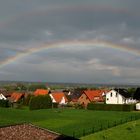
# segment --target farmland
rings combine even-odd
[[[120,120],[124,121],[136,115],[140,117],[140,114],[136,112],[125,112],[97,111],[82,110],[70,109],[48,109],[31,111],[27,108],[20,109],[4,108],[0,108],[0,126],[11,124],[26,122],[28,122],[37,125],[41,127],[47,128],[49,129],[63,134],[72,136],[74,134],[78,137],[82,137],[83,130],[88,130],[94,127],[96,129],[101,125],[106,127],[109,123],[110,125],[116,122],[120,122]]]

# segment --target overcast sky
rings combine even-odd
[[[100,83],[140,83],[140,10],[139,6],[140,2],[139,0],[0,0],[0,75],[0,80],[36,81],[57,82]],[[67,45],[67,43],[61,46],[50,48],[26,55],[17,59],[12,60],[12,58],[22,54],[27,53],[29,49],[37,48],[46,43],[60,42],[64,42],[68,40],[72,42],[76,40],[80,41],[85,40],[97,40],[103,42],[107,42],[122,46],[129,46],[130,50],[115,49],[107,46],[103,47],[99,45],[89,45],[85,43],[82,45],[77,45],[73,43],[73,45]],[[11,59],[10,63],[6,63],[6,61]],[[138,51],[133,52],[133,48]]]

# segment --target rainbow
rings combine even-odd
[[[75,46],[83,47],[81,46],[88,47],[86,46],[95,47],[99,47],[115,49],[120,51],[124,51],[124,52],[136,55],[140,55],[140,50],[138,49],[132,48],[128,46],[122,45],[114,44],[110,42],[98,40],[68,40],[64,41],[58,41],[49,43],[45,43],[37,47],[32,48],[28,49],[21,53],[19,53],[16,55],[8,58],[1,62],[0,63],[0,68],[4,67],[4,66],[12,63],[15,62],[20,59],[26,56],[28,56],[34,53],[40,52],[50,48],[68,47],[74,46],[77,47]]]
[[[72,46],[91,46],[96,47],[94,46],[103,47],[117,49],[121,51],[122,51],[137,55],[140,55],[140,50],[123,45],[116,44],[111,42],[95,40],[68,40],[64,41],[58,41],[49,43],[45,43],[33,48],[27,49],[24,52],[16,54],[15,56],[9,57],[6,59],[0,62],[0,68],[1,68],[18,60],[21,58],[22,58],[31,54],[45,50],[48,48],[55,48],[63,46],[65,47]],[[0,21],[0,28],[5,28],[22,19],[34,16],[47,15],[51,14],[52,12],[56,12],[61,11],[62,13],[67,12],[73,12],[82,11],[83,9],[87,11],[87,10],[95,12],[100,10],[104,12],[107,11],[120,14],[124,14],[137,17],[140,15],[133,12],[134,11],[130,11],[127,9],[123,9],[115,8],[115,9],[109,6],[107,7],[97,6],[91,5],[87,5],[89,6],[78,6],[80,7],[74,6],[68,6],[49,8],[42,8],[25,12],[13,16],[7,17],[2,18],[2,21]]]

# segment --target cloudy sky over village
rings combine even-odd
[[[140,7],[139,9],[140,1],[138,0],[0,0],[0,80],[36,81],[59,82],[102,83],[140,83]]]

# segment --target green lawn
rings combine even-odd
[[[97,133],[81,138],[83,140],[139,140],[140,138],[140,120],[136,120],[138,121],[129,122],[125,124],[114,127],[107,130],[101,131]]]
[[[18,109],[4,108],[0,108],[0,126],[10,124],[25,122],[29,122],[42,127],[47,128],[54,131],[62,133],[67,135],[71,135],[72,136],[74,131],[77,137],[79,137],[83,134],[83,130],[91,130],[94,126],[94,128],[98,128],[101,124],[106,127],[109,121],[110,126],[113,122],[120,122],[120,120],[124,120],[124,121],[132,116],[137,115],[140,117],[140,113],[134,112],[123,112],[103,111],[94,111],[86,110],[66,109],[48,109],[32,111],[28,110],[28,108],[24,109]]]

